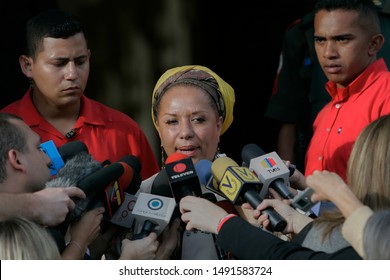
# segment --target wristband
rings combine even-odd
[[[235,214],[229,214],[227,215],[222,218],[221,219],[218,224],[217,229],[217,234],[218,234],[221,228],[225,222],[231,218],[238,216]]]

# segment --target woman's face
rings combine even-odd
[[[207,93],[198,87],[191,85],[176,85],[166,91],[161,100],[159,106],[157,118],[157,127],[162,145],[168,156],[174,153],[182,153],[192,157],[194,164],[203,159],[214,160],[220,138],[220,133],[222,126],[222,117],[219,117],[211,104],[210,98]]]

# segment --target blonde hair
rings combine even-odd
[[[0,260],[56,260],[61,259],[57,245],[51,235],[41,226],[29,220],[22,218],[15,218],[0,222]]]

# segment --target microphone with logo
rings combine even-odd
[[[238,213],[231,201],[227,199],[227,197],[219,190],[218,183],[214,177],[213,177],[211,169],[212,164],[211,160],[203,159],[198,161],[195,165],[196,172],[198,175],[199,180],[202,186],[203,186],[211,193],[203,193],[202,197],[207,199],[213,202],[220,207],[230,214],[234,214],[238,215]],[[214,195],[215,199],[212,199]],[[209,195],[212,194],[213,196]]]
[[[173,196],[178,204],[182,198],[188,195],[195,196],[201,196],[202,192],[200,186],[199,179],[197,175],[191,158],[184,155],[180,153],[173,153],[168,157],[166,161],[165,168],[169,183],[172,190]]]
[[[55,176],[68,160],[72,158],[76,155],[83,152],[88,153],[88,149],[86,145],[81,141],[75,141],[69,142],[57,148],[52,140],[50,140],[40,144],[40,148],[46,153],[51,160],[50,169],[51,176]]]
[[[138,173],[140,165],[137,166],[138,158],[131,156],[127,156],[118,161],[103,167],[102,164],[94,160],[90,154],[86,153],[81,153],[67,161],[63,168],[61,168],[55,178],[46,183],[46,187],[61,187],[76,186],[83,190],[86,195],[86,199],[74,199],[76,205],[73,211],[68,214],[65,220],[59,227],[62,232],[66,232],[69,224],[79,219],[84,212],[97,206],[103,205],[106,210],[104,214],[106,219],[110,220],[115,212],[123,202],[124,198],[124,192],[134,192],[138,191],[129,188],[134,177],[134,173]],[[133,166],[128,165],[132,162]]]
[[[136,221],[135,232],[140,231],[134,235],[133,234],[132,240],[142,239],[150,234],[150,232],[154,231],[159,235],[166,227],[169,223],[176,207],[176,202],[173,195],[166,169],[162,169],[153,182],[151,192],[150,194],[146,193],[140,193],[134,206],[132,213]],[[186,155],[178,154],[175,156],[168,157],[165,163],[167,164],[173,161],[182,159]]]
[[[291,176],[295,169],[289,170],[280,157],[274,152],[266,154],[261,148],[254,144],[246,144],[242,150],[241,155],[244,165],[248,165],[249,169],[258,177],[263,185],[261,190],[260,195],[263,199],[267,197],[269,193],[268,188],[274,189],[282,198],[287,199],[292,199],[293,195],[289,189],[289,176]]]
[[[191,158],[181,153],[172,153],[167,159],[165,164],[166,176],[167,178],[177,205],[175,214],[181,215],[178,207],[180,200],[184,197],[189,195],[198,197],[202,196],[202,192],[198,176]],[[215,237],[211,233],[194,230],[195,231],[190,231],[184,230],[182,241],[181,259],[184,260],[211,259],[220,259],[222,255],[215,244]]]
[[[135,231],[133,231],[137,233],[133,235],[132,240],[141,239],[149,235],[153,231],[159,235],[166,227],[169,223],[176,206],[175,199],[167,197],[146,193],[140,193],[135,204],[133,209],[132,214],[136,221]]]
[[[174,197],[166,169],[164,168],[157,174],[152,184],[151,191],[152,194],[173,198]],[[169,164],[173,162],[178,161],[187,157],[187,156],[181,153],[173,153],[166,159],[165,164]]]
[[[213,161],[212,168],[212,174],[219,184],[219,190],[234,204],[242,204],[243,202],[247,202],[255,209],[263,200],[259,195],[262,185],[260,181],[252,172],[249,168],[238,165],[235,161],[228,157],[221,157]],[[268,230],[273,231],[282,232],[287,224],[283,217],[278,214],[273,208],[266,208],[261,212],[268,214],[270,225],[268,226]]]

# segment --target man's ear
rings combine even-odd
[[[23,166],[23,161],[20,157],[21,155],[17,150],[13,149],[12,149],[8,151],[8,159],[12,168],[13,168],[20,171],[24,171],[25,169],[24,164]]]
[[[380,50],[383,46],[384,42],[384,36],[381,34],[375,34],[371,39],[371,41],[369,47],[369,54],[372,55],[376,55]]]
[[[33,78],[32,69],[33,62],[32,58],[25,55],[21,55],[19,58],[19,61],[21,69],[25,76],[31,79]]]

